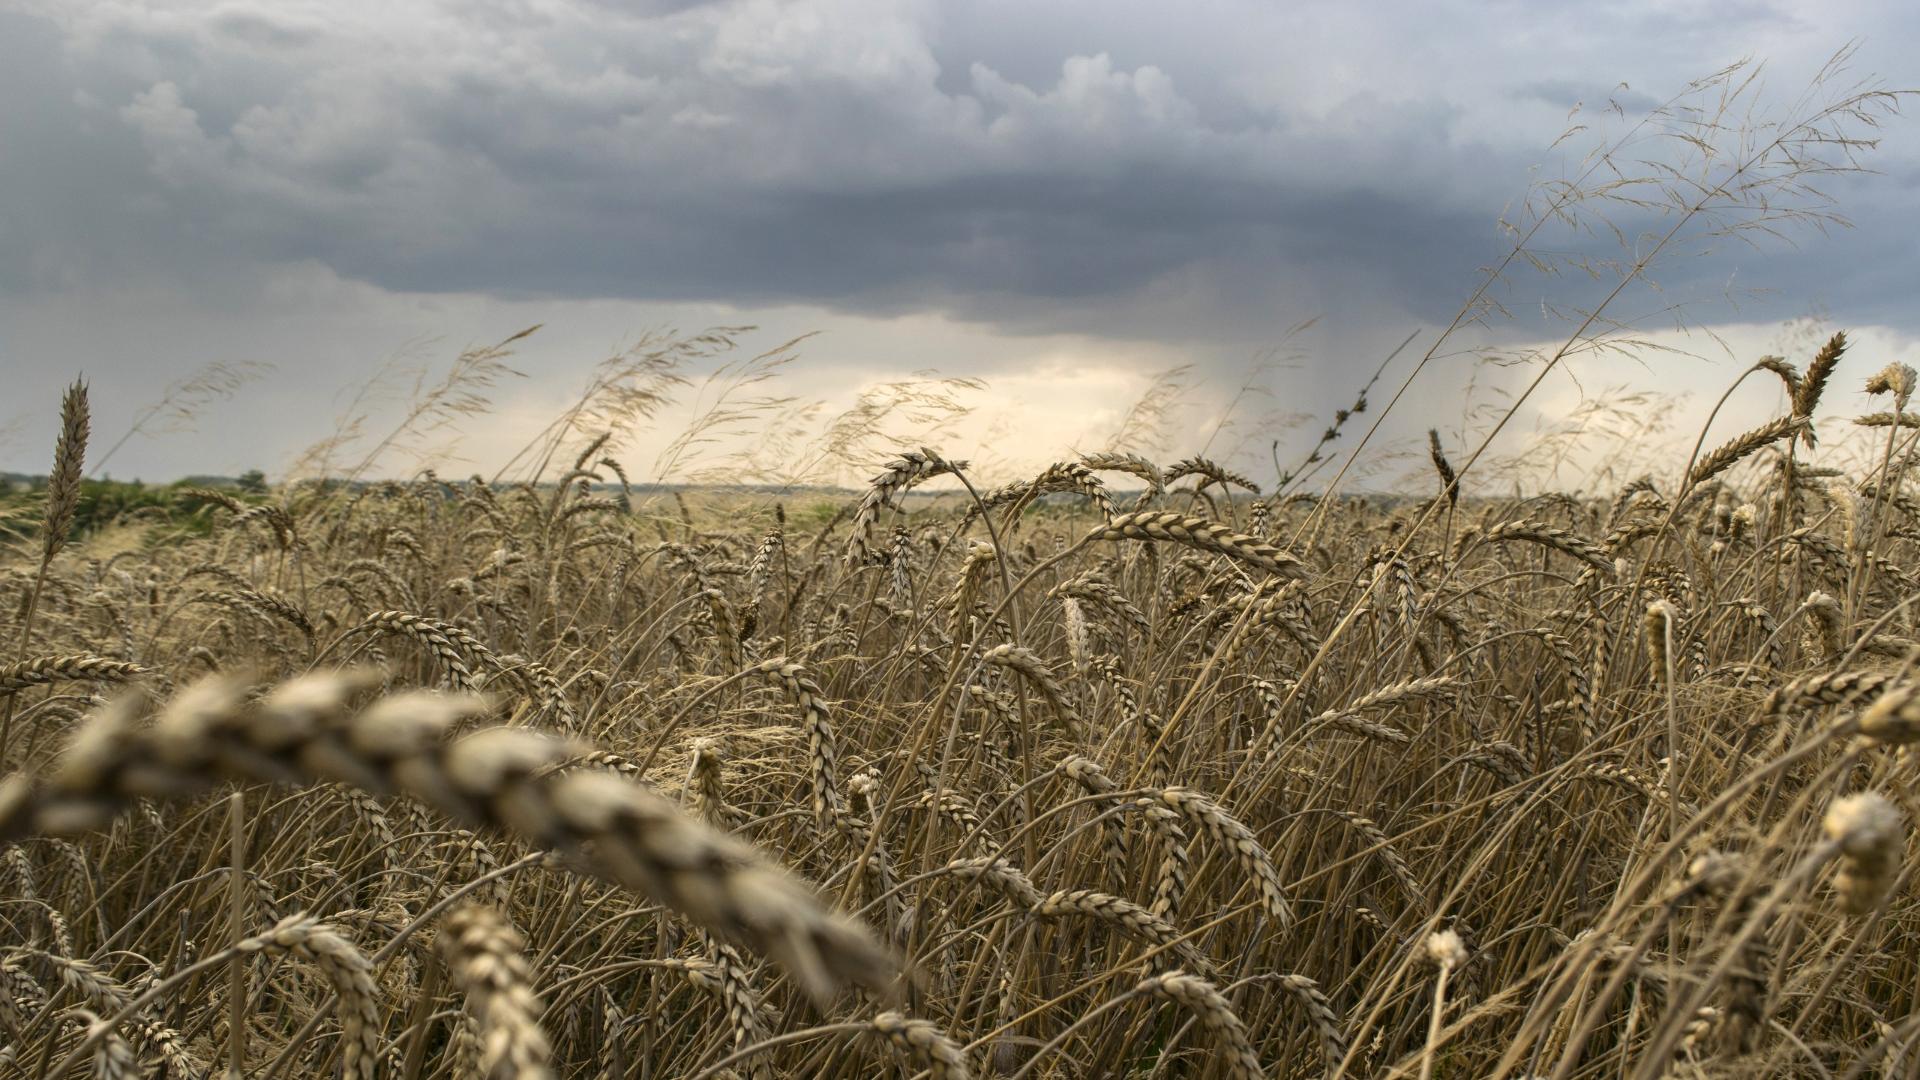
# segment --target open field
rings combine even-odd
[[[320,4],[122,0],[0,5],[0,577],[0,1080],[1256,1080],[1920,1080],[1920,431],[1918,143],[1903,125],[1920,25],[1901,4],[1057,4],[851,3],[846,0]]]
[[[794,506],[740,492],[629,496],[595,443],[537,487],[442,481],[199,492],[73,528],[87,433],[84,390],[69,395],[54,473],[0,567],[4,870],[0,1010],[8,1075],[641,1077],[800,1076],[1901,1077],[1920,1069],[1920,912],[1912,882],[1919,703],[1910,369],[1874,375],[1876,464],[1847,474],[1822,465],[1815,433],[1858,426],[1819,407],[1845,345],[1838,335],[1802,366],[1769,361],[1792,403],[1778,420],[1606,497],[1460,498],[1438,437],[1429,489],[1397,502],[1261,497],[1252,482],[1200,458],[1165,466],[1120,453],[1064,461],[1026,483],[975,492],[935,450],[904,451],[864,491]]]

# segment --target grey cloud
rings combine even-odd
[[[315,44],[323,35],[323,28],[314,22],[284,18],[267,12],[229,9],[213,13],[209,24],[215,32],[249,48],[268,50],[287,50]]]
[[[5,84],[30,117],[0,120],[12,152],[0,201],[0,287],[17,292],[122,276],[307,259],[391,290],[774,304],[806,301],[856,313],[936,309],[1017,331],[1068,329],[1168,339],[1254,340],[1306,312],[1385,312],[1443,320],[1502,244],[1492,224],[1577,99],[1597,104],[1624,78],[1628,108],[1746,51],[1811,48],[1820,25],[1772,5],[1717,6],[1712,18],[1651,3],[1529,9],[1526,32],[1500,7],[1403,5],[1362,14],[1340,5],[941,5],[831,0],[520,5],[502,0],[458,9],[356,4],[297,17],[270,3],[229,3],[211,9],[100,5],[1,17]],[[1889,177],[1845,187],[1870,236],[1763,266],[1796,310],[1813,290],[1894,316],[1916,261],[1885,238],[1910,216],[1911,139],[1896,146]],[[1727,270],[1681,268],[1674,283],[1712,290]]]
[[[1536,100],[1562,109],[1587,111],[1616,108],[1624,113],[1645,114],[1661,105],[1660,99],[1621,83],[1607,86],[1580,83],[1569,80],[1556,79],[1529,83],[1513,91],[1515,99]]]

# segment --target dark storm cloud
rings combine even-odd
[[[394,291],[815,304],[858,314],[937,310],[1012,330],[1067,329],[1168,339],[1256,337],[1273,332],[1278,308],[1444,319],[1503,243],[1493,224],[1574,107],[1644,109],[1686,79],[1750,52],[1804,59],[1859,33],[1908,34],[1894,8],[1840,11],[1828,23],[1768,5],[1528,6],[1524,16],[1501,5],[1154,5],[924,5],[846,0],[706,4],[589,2],[302,6],[261,2],[150,4],[118,1],[0,15],[0,87],[8,91],[0,197],[0,287],[18,293],[158,272],[189,280],[208,268],[307,260]],[[1768,263],[1755,279],[1802,308],[1810,291],[1899,318],[1918,258],[1888,239],[1909,224],[1915,173],[1907,139],[1882,161],[1888,176],[1841,185],[1854,216],[1874,226],[1863,239]],[[1678,269],[1677,281],[1718,289],[1730,267]],[[1905,55],[1883,36],[1867,60]]]

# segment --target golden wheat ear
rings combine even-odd
[[[497,910],[469,904],[448,914],[438,937],[438,948],[457,986],[466,994],[466,1008],[478,1031],[480,1047],[478,1074],[484,1077],[514,1077],[523,1080],[543,1080],[552,1076],[549,1042],[539,1023],[543,1007],[531,987],[531,974],[524,953],[526,941]]]
[[[1086,540],[1097,541],[1137,540],[1169,542],[1206,552],[1224,555],[1271,574],[1295,578],[1306,577],[1306,569],[1299,559],[1258,538],[1237,533],[1217,522],[1166,511],[1139,511],[1118,516],[1087,535]]]
[[[90,412],[88,388],[84,382],[75,381],[64,394],[61,409],[61,426],[56,448],[54,465],[48,479],[46,516],[44,528],[43,560],[51,561],[65,545],[71,531],[80,496],[85,454],[90,431]]]

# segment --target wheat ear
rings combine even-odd
[[[1193,1014],[1215,1039],[1226,1062],[1229,1075],[1236,1080],[1259,1080],[1265,1075],[1249,1037],[1248,1030],[1229,1002],[1210,981],[1184,972],[1172,971],[1153,976],[1136,984],[1133,994],[1159,997],[1175,1002]]]
[[[568,853],[584,868],[678,910],[706,929],[768,952],[784,963],[807,991],[823,999],[843,980],[886,994],[895,963],[863,929],[828,911],[811,889],[745,844],[680,814],[674,805],[640,784],[598,771],[555,768],[576,758],[579,745],[523,729],[490,727],[450,743],[444,738],[452,726],[485,713],[484,699],[416,691],[394,695],[357,710],[350,700],[368,676],[328,672],[300,677],[253,701],[243,681],[215,678],[188,687],[167,704],[152,728],[135,727],[139,705],[129,697],[107,707],[83,728],[67,755],[40,786],[17,774],[0,785],[0,839],[39,833],[69,833],[103,825],[134,799],[180,797],[203,790],[221,776],[258,781],[338,781],[379,793],[402,791],[464,823],[507,828],[538,847]]]
[[[1823,829],[1829,839],[1839,845],[1842,861],[1833,884],[1845,911],[1855,915],[1871,912],[1892,885],[1904,845],[1904,820],[1899,810],[1883,796],[1871,791],[1837,800],[1823,819]]]
[[[1795,417],[1810,418],[1818,404],[1826,384],[1848,346],[1845,331],[1835,333],[1816,354],[1810,362],[1793,395],[1791,413]],[[1815,445],[1815,433],[1810,425],[1802,430],[1802,439],[1808,447]]]
[[[875,1015],[871,1022],[872,1031],[901,1053],[926,1066],[930,1080],[969,1080],[970,1074],[963,1051],[934,1024],[925,1020],[907,1018],[898,1012],[886,1011]]]
[[[1429,428],[1429,452],[1430,458],[1441,481],[1443,498],[1447,500],[1449,506],[1457,506],[1459,496],[1457,474],[1444,453],[1437,428]]]
[[[1766,447],[1787,438],[1808,427],[1810,421],[1804,416],[1790,416],[1777,419],[1740,435],[1717,448],[1697,462],[1687,478],[1685,487],[1692,488],[1720,474]]]
[[[0,666],[0,693],[11,693],[28,687],[62,681],[86,681],[121,682],[155,675],[151,670],[134,663],[83,654],[39,657]]]
[[[85,453],[90,431],[90,413],[88,387],[84,382],[76,381],[64,393],[61,410],[61,431],[56,445],[55,460],[47,485],[47,509],[43,535],[43,562],[49,562],[64,548],[76,514],[80,493]]]
[[[1141,801],[1148,806],[1157,805],[1171,809],[1198,827],[1216,842],[1222,845],[1243,871],[1253,878],[1264,909],[1280,928],[1291,926],[1293,913],[1270,855],[1251,830],[1206,796],[1190,788],[1173,787],[1161,790],[1157,796]]]
[[[1217,522],[1167,511],[1139,511],[1115,517],[1106,525],[1088,534],[1087,541],[1115,541],[1123,539],[1173,542],[1202,551],[1224,555],[1269,573],[1291,578],[1306,577],[1306,568],[1297,558],[1257,538],[1237,533]]]
[[[439,949],[455,982],[466,994],[467,1010],[475,1022],[481,1047],[479,1074],[487,1080],[545,1080],[553,1075],[549,1064],[550,1044],[537,1022],[543,1007],[531,989],[523,936],[496,910],[474,904],[449,913],[438,939]]]

